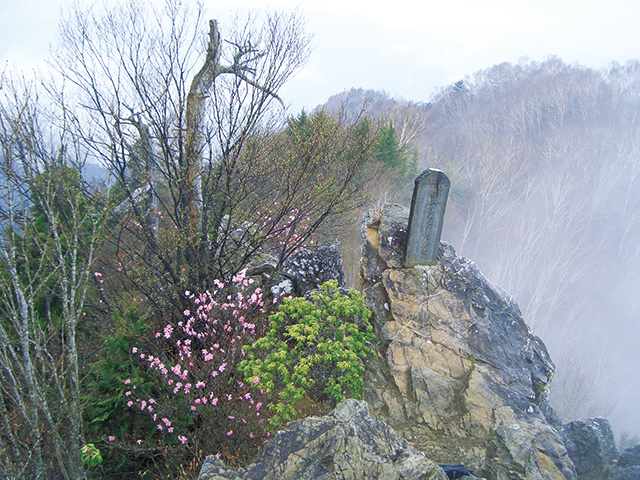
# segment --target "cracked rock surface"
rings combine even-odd
[[[374,314],[381,355],[368,365],[364,398],[369,402],[373,417],[384,420],[413,445],[437,463],[463,463],[485,476],[496,480],[541,479],[576,479],[575,469],[557,430],[560,426],[547,403],[546,392],[555,368],[542,341],[531,333],[514,301],[502,290],[487,280],[472,261],[457,256],[452,246],[441,243],[436,265],[406,268],[402,265],[409,211],[400,205],[385,205],[381,210],[368,212],[363,225],[363,254],[361,275],[366,302]]]
[[[385,423],[371,419],[366,402],[346,400],[327,416],[313,417],[290,423],[285,431],[278,432],[268,444],[257,462],[245,468],[237,469],[226,466],[222,461],[214,456],[208,457],[201,469],[199,480],[251,480],[255,479],[280,480],[317,479],[321,480],[340,479],[361,480],[368,479],[447,480],[446,476],[440,468],[398,436]]]

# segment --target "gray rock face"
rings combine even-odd
[[[592,418],[573,421],[563,426],[561,431],[565,445],[580,478],[587,478],[600,479],[605,477],[606,466],[612,464],[619,456],[615,443],[613,432],[607,419],[603,418]]]
[[[436,265],[401,268],[409,211],[400,205],[385,205],[381,211],[372,211],[365,218],[363,229],[364,244],[361,275],[367,304],[374,314],[375,327],[382,350],[381,356],[370,363],[365,384],[365,398],[370,404],[373,416],[386,421],[414,446],[438,463],[462,463],[493,480],[544,479],[576,479],[575,470],[564,446],[546,399],[547,388],[555,368],[543,343],[531,333],[515,303],[505,292],[488,281],[473,262],[457,256],[451,245],[441,244]]]
[[[640,466],[640,443],[638,445],[625,449],[620,456],[617,463],[618,467],[623,467]]]
[[[613,480],[640,480],[640,466],[631,466],[624,468],[619,467],[615,466],[609,466],[606,477],[601,477],[601,478]]]
[[[248,467],[240,469],[229,468],[219,459],[214,456],[208,457],[201,469],[199,480],[248,480],[349,479],[353,480],[376,479],[447,480],[446,476],[440,468],[397,436],[385,423],[371,419],[366,403],[349,400],[340,404],[330,415],[317,418],[313,417],[291,423],[285,431],[279,432],[267,445],[259,460]]]
[[[315,251],[303,249],[295,253],[289,257],[283,266],[282,273],[283,280],[290,280],[293,290],[296,295],[301,296],[310,291],[317,289],[325,282],[331,280],[337,280],[339,286],[344,286],[345,273],[344,273],[341,254],[339,244],[328,244],[317,247]]]

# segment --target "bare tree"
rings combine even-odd
[[[312,233],[351,202],[360,173],[373,147],[373,132],[361,118],[333,123],[310,122],[310,126],[330,130],[336,135],[332,140],[323,131],[309,137],[314,153],[312,162],[300,148],[298,159],[291,156],[292,145],[281,132],[288,129],[279,89],[307,60],[311,45],[299,12],[267,12],[258,23],[254,18],[236,19],[227,34],[216,21],[203,22],[201,6],[190,8],[175,0],[168,0],[162,10],[154,10],[145,2],[132,2],[114,11],[71,11],[63,22],[61,47],[52,60],[57,72],[70,86],[79,108],[75,119],[78,136],[115,175],[112,259],[118,259],[111,271],[126,275],[126,284],[139,289],[161,309],[171,304],[179,307],[179,297],[186,289],[207,288],[215,278],[228,278],[267,248],[276,248],[279,262],[306,243]],[[316,192],[335,192],[335,197],[314,197]]]
[[[91,268],[102,222],[100,212],[87,196],[80,172],[83,161],[78,146],[65,128],[58,111],[50,117],[40,108],[36,88],[23,82],[8,81],[4,86],[0,103],[0,219],[0,408],[2,439],[6,441],[9,461],[0,466],[1,473],[9,478],[84,478],[84,470],[79,451],[83,443],[77,334],[92,273]],[[51,129],[54,116],[61,128]]]

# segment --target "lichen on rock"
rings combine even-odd
[[[384,423],[373,419],[369,414],[366,402],[347,400],[325,417],[312,417],[290,423],[287,429],[276,434],[274,439],[267,444],[263,453],[257,461],[245,468],[238,469],[227,466],[215,456],[208,457],[201,469],[199,480],[283,480],[316,479],[320,480],[341,479],[363,480],[376,478],[394,480],[447,480],[446,475],[438,466],[412,447]]]
[[[380,344],[380,357],[369,364],[364,397],[370,404],[373,416],[383,419],[431,459],[439,463],[464,463],[496,480],[575,478],[575,470],[556,428],[560,426],[546,400],[546,392],[555,368],[544,345],[528,328],[517,305],[504,291],[487,280],[472,261],[457,256],[453,248],[445,243],[440,244],[437,265],[402,268],[402,261],[409,210],[399,205],[385,205],[382,209],[366,214],[363,229],[363,255],[361,275],[366,302],[375,315],[375,327]]]

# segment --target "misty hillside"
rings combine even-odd
[[[442,239],[476,262],[488,277],[515,297],[529,326],[546,342],[558,369],[552,390],[553,405],[565,419],[597,415],[609,416],[618,431],[640,432],[640,421],[637,417],[640,354],[636,346],[640,336],[640,281],[637,274],[640,264],[640,61],[613,65],[601,71],[566,64],[554,56],[541,63],[526,61],[515,65],[504,63],[470,75],[435,94],[429,104],[419,104],[391,98],[385,93],[355,90],[332,97],[327,104],[330,109],[346,101],[355,114],[365,102],[371,114],[393,119],[401,141],[418,148],[421,168],[434,167],[443,169],[453,182]]]

